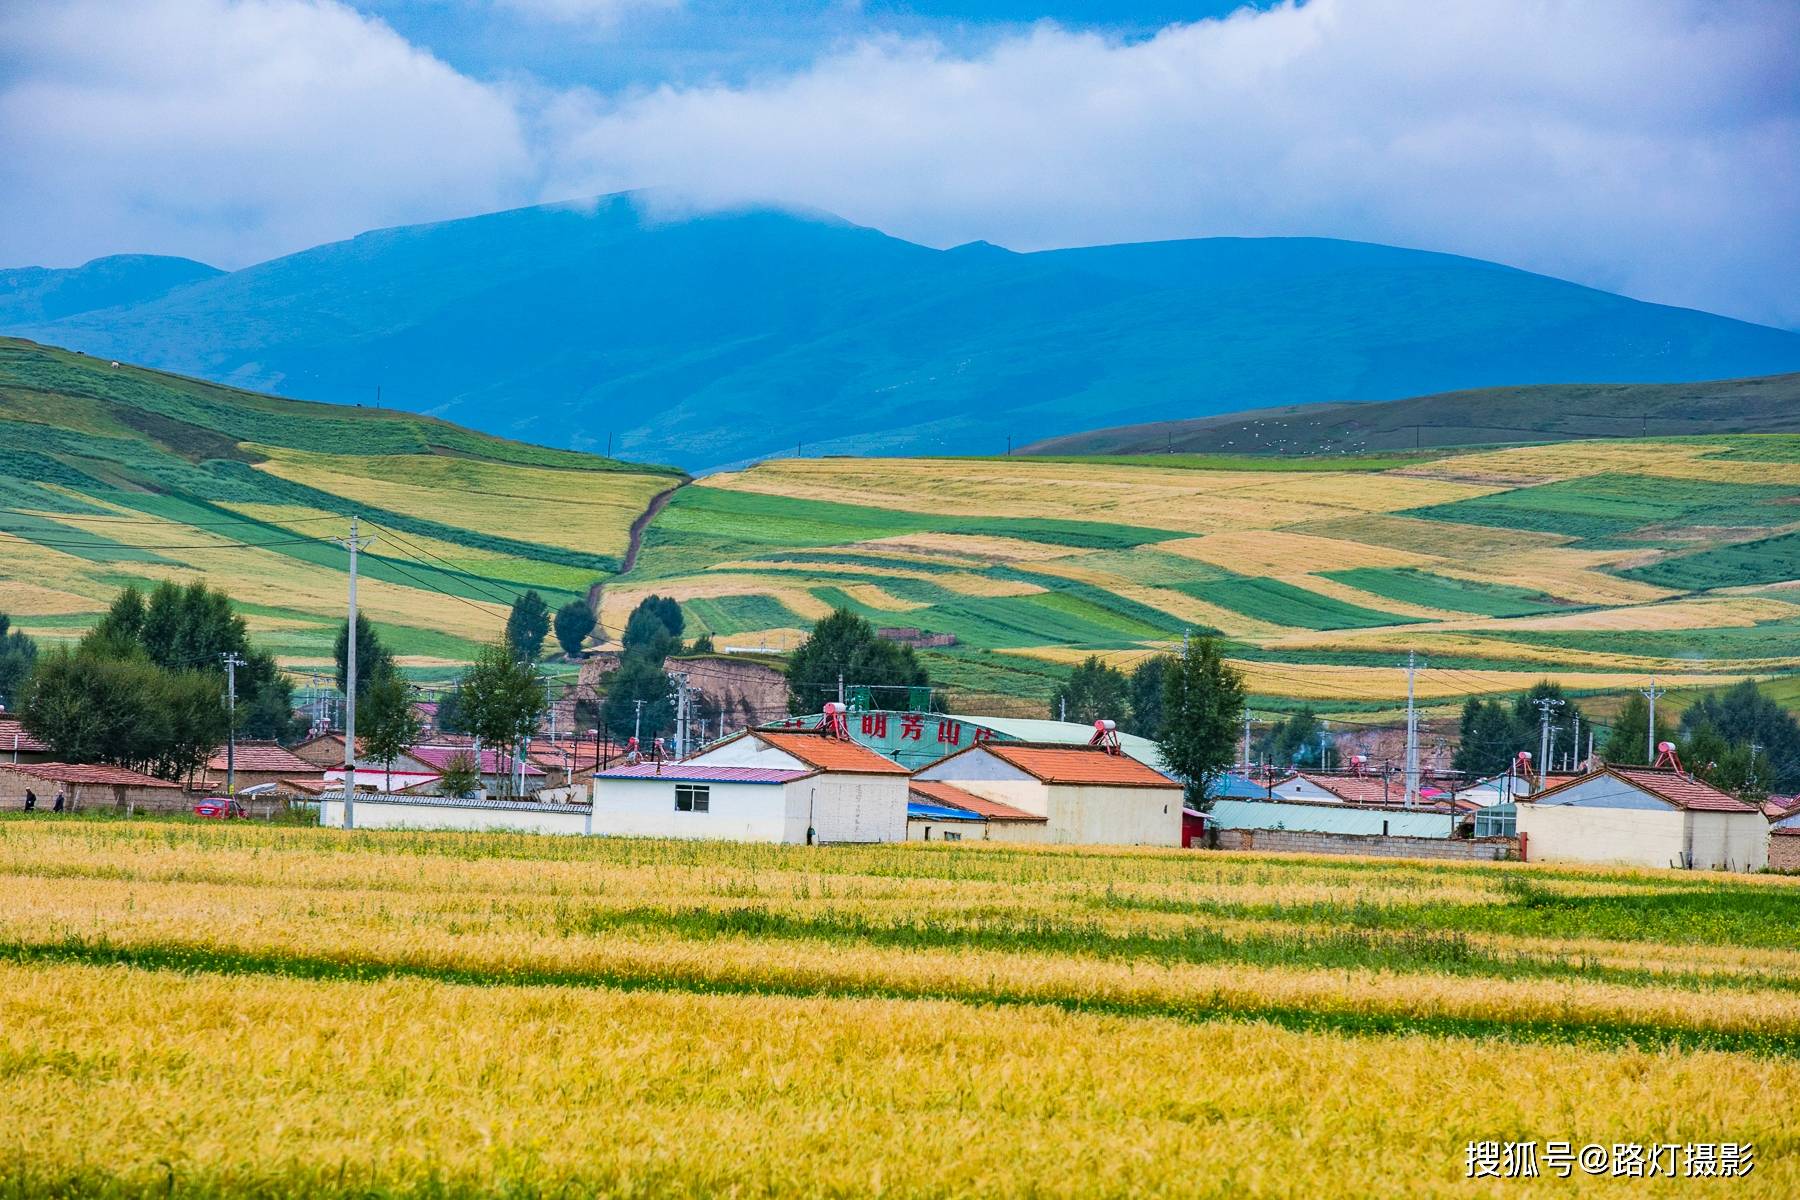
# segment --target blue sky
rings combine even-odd
[[[1020,249],[1176,237],[1318,235],[1422,247],[1495,260],[1647,299],[1800,328],[1800,2],[1786,0],[1293,0],[1253,7],[1201,2],[853,0],[49,0],[0,6],[0,265],[70,265],[111,252],[178,253],[233,268],[374,228],[640,187],[656,187],[695,210],[755,203],[815,207],[933,246],[983,239]]]

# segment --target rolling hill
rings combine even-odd
[[[1800,435],[1749,435],[1579,441],[1426,456],[780,459],[690,482],[678,473],[507,441],[416,414],[276,399],[9,339],[0,343],[0,608],[37,637],[70,637],[91,623],[122,582],[208,577],[237,597],[258,638],[300,671],[325,663],[343,604],[346,518],[354,511],[379,541],[363,558],[361,601],[418,678],[442,677],[499,627],[512,595],[534,586],[556,605],[604,579],[603,626],[614,631],[642,595],[680,598],[691,630],[737,647],[791,647],[811,621],[842,604],[880,624],[953,635],[958,643],[922,653],[959,708],[1037,716],[1069,666],[1092,652],[1127,667],[1201,629],[1220,633],[1265,710],[1305,700],[1343,716],[1387,710],[1403,695],[1406,652],[1424,656],[1418,691],[1432,705],[1522,688],[1547,673],[1582,691],[1623,691],[1652,676],[1677,689],[1800,671]],[[618,575],[633,519],[674,488],[646,528],[634,569]]]
[[[1419,694],[1432,704],[1454,704],[1466,695],[1518,691],[1547,674],[1582,692],[1638,688],[1649,675],[1677,689],[1800,671],[1800,436],[1751,436],[1553,443],[1416,460],[1158,456],[1127,460],[784,458],[681,488],[651,526],[634,573],[605,592],[612,625],[646,592],[681,597],[691,626],[737,646],[791,646],[831,606],[848,605],[878,624],[955,635],[957,646],[921,652],[962,710],[1039,715],[1062,672],[1092,652],[1125,668],[1178,643],[1184,631],[1217,631],[1264,709],[1304,699],[1340,715],[1389,709],[1404,697],[1406,653],[1422,655]]]
[[[1321,239],[1211,239],[1018,254],[986,244],[932,250],[821,214],[750,210],[702,215],[675,213],[658,197],[622,195],[372,233],[132,299],[95,289],[91,308],[72,312],[70,299],[0,309],[0,329],[91,353],[289,396],[389,404],[529,441],[713,468],[779,452],[971,453],[1127,421],[1182,418],[1261,406],[1389,399],[1457,388],[1577,381],[1686,381],[1800,370],[1800,334],[1637,301],[1486,262],[1435,253]]]
[[[1380,402],[1285,407],[1093,430],[1049,439],[1021,448],[1020,453],[1045,456],[1239,453],[1344,454],[1593,438],[1800,432],[1800,373],[1777,376],[1668,384],[1558,384],[1478,389]]]
[[[531,586],[559,605],[619,568],[631,523],[657,494],[681,482],[680,473],[506,441],[415,414],[271,398],[12,339],[0,339],[0,604],[26,632],[54,640],[86,629],[125,582],[207,578],[237,599],[256,637],[294,668],[330,664],[331,639],[344,618],[346,555],[338,544],[355,512],[378,541],[361,558],[359,602],[392,645],[421,676],[465,658],[476,643],[497,636],[512,596]]]

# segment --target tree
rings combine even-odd
[[[1050,701],[1051,718],[1086,724],[1105,719],[1128,720],[1127,699],[1129,682],[1123,673],[1107,665],[1096,655],[1091,655],[1073,670],[1067,680],[1057,688]]]
[[[279,667],[272,654],[259,650],[250,650],[237,670],[238,698],[236,707],[237,731],[242,737],[283,741],[302,731],[305,721],[295,716],[293,706],[293,682]]]
[[[1282,766],[1310,764],[1323,766],[1323,756],[1319,740],[1324,728],[1311,706],[1303,706],[1263,734],[1258,741],[1257,753],[1273,764]]]
[[[1648,765],[1652,762],[1651,753],[1652,744],[1673,739],[1668,723],[1660,716],[1653,734],[1649,727],[1649,714],[1647,700],[1640,692],[1633,692],[1615,718],[1606,738],[1598,752],[1603,761],[1623,765]]]
[[[25,683],[20,716],[26,730],[50,745],[57,757],[70,762],[113,764],[177,780],[197,769],[225,738],[230,721],[217,674],[205,670],[168,671],[149,661],[140,651],[124,657],[107,657],[89,649],[64,647],[41,657]]]
[[[473,795],[480,785],[481,779],[479,765],[471,753],[459,751],[448,758],[439,779],[439,788],[442,795],[450,797],[463,798]]]
[[[528,590],[514,600],[505,628],[505,641],[517,661],[535,664],[541,656],[543,643],[549,631],[550,617],[548,606],[536,590]]]
[[[668,731],[673,726],[673,714],[669,699],[670,682],[659,661],[641,655],[626,655],[619,668],[606,679],[604,701],[601,707],[601,722],[614,740],[623,741],[640,729],[645,742]],[[640,724],[636,702],[640,700],[644,702]]]
[[[1763,787],[1783,792],[1800,788],[1800,725],[1793,715],[1759,690],[1753,682],[1746,680],[1721,693],[1707,693],[1682,714],[1681,730],[1690,737],[1701,727],[1711,727],[1730,749],[1744,751],[1746,777],[1755,776]],[[1751,771],[1752,759],[1757,769]]]
[[[1519,750],[1532,749],[1535,755],[1536,737],[1521,728],[1510,706],[1494,701],[1482,701],[1471,696],[1463,705],[1459,744],[1452,763],[1454,769],[1470,780],[1491,778],[1506,771]]]
[[[653,594],[641,601],[634,611],[648,611],[656,617],[671,636],[679,638],[684,631],[685,622],[679,601],[672,597],[664,597]]]
[[[1155,656],[1140,663],[1131,674],[1129,686],[1129,721],[1121,726],[1127,732],[1154,739],[1160,735],[1164,721],[1164,695],[1167,672],[1174,661],[1173,656],[1164,654]]]
[[[789,660],[789,709],[794,715],[821,711],[825,703],[836,699],[839,677],[848,686],[869,686],[879,706],[900,707],[908,700],[910,688],[930,686],[928,672],[918,661],[912,648],[879,639],[869,621],[842,607],[816,623],[809,637],[794,651]]]
[[[621,639],[624,654],[642,656],[659,664],[669,655],[678,651],[680,647],[679,637],[667,626],[658,607],[651,603],[652,598],[639,604],[630,615]]]
[[[408,685],[396,672],[389,671],[373,682],[359,709],[358,733],[368,757],[383,764],[387,771],[383,789],[391,792],[391,763],[414,744],[422,728]]]
[[[1187,802],[1203,811],[1210,809],[1213,786],[1233,762],[1236,736],[1244,705],[1245,690],[1242,676],[1223,661],[1217,641],[1209,636],[1191,639],[1183,654],[1176,658],[1166,673],[1164,701],[1165,723],[1158,742],[1166,766],[1185,781]]]
[[[458,684],[461,713],[468,730],[497,751],[512,749],[534,732],[547,705],[547,696],[534,664],[517,661],[511,643],[506,640],[484,647]]]
[[[715,644],[710,632],[705,632],[695,638],[688,651],[689,654],[698,655],[715,653]]]
[[[131,644],[141,644],[145,610],[143,595],[135,586],[128,585],[117,596],[108,611],[92,632],[100,638]]]
[[[357,686],[357,698],[360,704],[374,680],[395,672],[396,668],[392,654],[383,644],[365,614],[358,612],[356,620],[356,646],[358,673]],[[338,690],[346,693],[347,673],[348,622],[339,626],[334,643],[335,677]]]
[[[21,631],[11,629],[9,615],[0,612],[0,706],[16,707],[20,697],[20,690],[38,656],[37,643]]]
[[[555,636],[567,657],[575,658],[580,655],[583,642],[594,629],[597,620],[585,601],[573,600],[556,610],[554,621]]]

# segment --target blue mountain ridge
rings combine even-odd
[[[144,295],[106,295],[88,309],[23,314],[0,303],[0,331],[298,399],[386,403],[544,445],[603,450],[700,469],[780,453],[982,453],[1082,429],[1282,405],[1387,399],[1458,389],[1530,383],[1683,381],[1800,370],[1800,334],[1639,300],[1456,255],[1318,238],[1218,238],[1017,253],[981,242],[939,251],[819,213],[754,208],[673,217],[638,193],[378,231]]]

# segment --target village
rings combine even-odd
[[[291,745],[249,739],[219,746],[191,778],[178,782],[119,766],[62,762],[15,717],[0,715],[0,807],[57,813],[105,810],[124,815],[191,814],[218,819],[299,819],[344,829],[504,831],[607,837],[680,838],[814,845],[901,841],[1167,847],[1486,861],[1568,862],[1733,871],[1800,870],[1800,796],[1739,797],[1687,771],[1673,742],[1659,742],[1651,765],[1609,764],[1588,747],[1551,770],[1539,770],[1532,750],[1519,749],[1498,775],[1468,779],[1438,754],[1423,762],[1414,729],[1399,766],[1355,753],[1333,770],[1253,762],[1247,723],[1238,760],[1208,780],[1203,798],[1167,766],[1155,740],[1121,731],[1112,719],[1083,722],[868,708],[868,688],[851,688],[859,703],[827,702],[817,714],[775,718],[689,747],[684,737],[617,740],[601,730],[557,737],[555,704],[545,708],[538,734],[497,750],[468,735],[431,728],[436,705],[417,703],[418,735],[391,759],[377,760],[362,741],[350,754],[343,730],[317,727]]]

